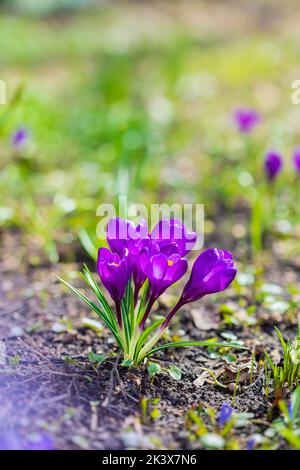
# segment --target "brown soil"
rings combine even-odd
[[[0,317],[0,339],[4,341],[6,348],[5,364],[0,365],[0,432],[15,431],[24,439],[34,432],[46,432],[53,438],[55,448],[62,449],[166,448],[171,449],[201,448],[201,444],[187,424],[186,418],[188,410],[201,404],[214,408],[218,412],[224,402],[232,404],[235,377],[226,390],[206,381],[201,387],[193,383],[203,373],[202,366],[215,370],[226,365],[223,359],[212,360],[207,350],[197,348],[174,350],[162,353],[156,357],[165,368],[171,363],[181,367],[183,373],[181,381],[175,381],[165,372],[151,380],[146,370],[127,369],[121,366],[117,356],[96,367],[88,361],[87,354],[91,350],[98,354],[111,352],[112,344],[109,333],[105,329],[100,335],[82,325],[82,317],[96,318],[83,304],[57,283],[51,271],[63,277],[81,267],[74,264],[32,268],[18,258],[15,236],[10,235],[5,238],[1,256]],[[260,433],[268,427],[269,412],[272,400],[272,390],[269,399],[265,397],[262,371],[256,371],[251,385],[248,377],[241,379],[233,407],[237,411],[254,413],[255,417],[247,426],[235,432],[241,448],[245,448],[248,437],[254,433]],[[215,337],[222,339],[220,333],[224,327],[220,322],[219,306],[225,299],[213,303],[210,298],[190,308],[206,321],[205,330],[195,327],[190,310],[183,311],[173,326],[173,332],[189,338],[200,339]],[[274,322],[263,309],[259,309],[260,326],[236,328],[235,335],[254,351],[258,360],[262,355],[263,347],[275,352],[279,350],[272,326]],[[161,399],[156,406],[162,415],[153,421],[149,415],[142,417],[141,401],[143,397]],[[280,284],[284,286],[297,276],[290,269],[280,267]],[[71,321],[68,330],[57,334],[52,326],[64,317]],[[235,351],[238,364],[251,359],[251,351]],[[280,325],[286,335],[295,335],[296,325],[285,320],[285,325]],[[238,295],[229,289],[225,295],[226,301],[238,305]],[[275,282],[272,267],[265,276]],[[77,278],[72,284],[83,286]],[[250,292],[247,303],[252,301]],[[280,448],[286,448],[283,441]]]

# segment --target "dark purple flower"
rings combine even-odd
[[[182,256],[184,256],[192,249],[196,242],[197,236],[195,232],[188,232],[186,226],[180,221],[176,219],[172,219],[170,220],[161,220],[153,229],[151,233],[151,239],[157,243],[159,247],[161,252],[163,252],[167,255],[178,253]]]
[[[143,329],[151,308],[155,301],[168,287],[176,282],[186,273],[188,266],[187,261],[178,254],[173,254],[168,257],[163,253],[159,253],[151,256],[148,251],[144,250],[139,257],[140,266],[145,275],[149,280],[149,299],[147,309],[141,322],[140,328]]]
[[[234,121],[238,129],[241,133],[248,133],[258,124],[260,120],[260,116],[254,109],[248,108],[240,108],[235,111],[234,116]]]
[[[228,287],[236,276],[237,270],[234,264],[231,253],[223,250],[213,249],[208,249],[199,255],[193,265],[190,277],[184,288],[182,295],[182,299],[183,303],[195,301],[208,294],[211,294],[222,291]]]
[[[293,162],[295,169],[299,174],[300,172],[300,147],[299,147],[294,150],[293,158]]]
[[[145,252],[141,253],[139,260],[141,269],[149,280],[150,288],[150,296],[157,298],[171,285],[180,279],[184,275],[187,270],[187,261],[178,254],[173,254],[168,257],[165,254],[161,253],[149,257],[149,253]]]
[[[234,279],[237,273],[237,269],[234,264],[231,253],[223,250],[213,249],[208,249],[199,255],[193,265],[190,277],[183,290],[183,292],[179,300],[170,313],[169,313],[161,327],[162,330],[167,327],[170,321],[175,314],[184,304],[198,300],[208,294],[212,294],[222,291],[228,287]]]
[[[122,258],[127,252],[128,262],[131,265],[133,278],[135,286],[134,301],[136,306],[139,291],[144,282],[146,277],[139,265],[139,255],[142,250],[146,248],[152,254],[159,252],[159,248],[150,239],[146,222],[143,220],[136,226],[131,222],[118,217],[117,217],[110,220],[107,226],[107,240],[112,252],[116,253]]]
[[[231,416],[234,411],[234,410],[231,406],[226,403],[224,403],[221,408],[220,413],[218,420],[218,422],[219,426],[223,426],[228,422],[231,417]]]
[[[132,222],[118,217],[110,219],[108,223],[106,228],[107,234],[107,241],[112,251],[122,257],[124,255],[126,248],[129,252],[129,247],[133,246],[142,239],[148,239],[149,237],[147,226],[144,220],[139,225],[135,226]]]
[[[283,165],[282,160],[282,156],[276,151],[271,150],[266,153],[264,167],[267,177],[269,181],[273,181],[281,170]]]
[[[11,141],[14,148],[19,149],[24,146],[28,139],[28,130],[25,128],[17,128],[19,129],[15,130],[13,134],[12,133]]]
[[[102,282],[116,304],[119,325],[122,325],[120,306],[120,303],[124,295],[126,287],[131,275],[131,270],[127,254],[122,258],[116,253],[112,253],[106,248],[99,248],[97,264],[98,272]]]

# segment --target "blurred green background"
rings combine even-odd
[[[7,86],[7,105],[0,105],[0,229],[2,233],[17,233],[29,261],[34,264],[45,260],[75,259],[80,248],[78,234],[83,227],[95,239],[97,205],[106,202],[115,202],[119,193],[128,192],[129,199],[138,203],[189,202],[205,204],[207,239],[230,237],[243,247],[247,245],[251,228],[249,212],[265,179],[262,168],[265,151],[272,146],[282,152],[285,159],[285,168],[276,185],[277,209],[277,235],[286,241],[285,253],[296,253],[299,248],[299,210],[295,200],[299,195],[299,180],[290,162],[293,149],[300,141],[300,105],[293,105],[291,83],[300,78],[299,58],[300,14],[296,1],[178,1],[9,0],[0,2],[0,78]],[[262,114],[262,122],[248,138],[238,133],[232,122],[233,109],[244,105],[256,108]],[[21,148],[15,149],[11,141],[12,134],[19,128],[27,129],[28,139]],[[225,220],[219,233],[217,224]]]

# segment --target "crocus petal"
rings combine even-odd
[[[197,300],[208,294],[219,292],[228,287],[235,277],[237,271],[233,262],[231,253],[222,250],[212,249],[208,249],[199,255],[193,266],[190,278],[184,288],[182,296],[182,301],[185,303]]]
[[[176,252],[183,256],[187,254],[191,250],[195,243],[197,237],[196,233],[192,232],[188,232],[185,225],[180,221],[176,219],[169,220],[162,220],[158,222],[153,229],[151,233],[151,238],[156,241],[160,248],[165,254],[169,255]]]
[[[117,253],[112,253],[106,248],[103,247],[99,249],[98,255],[97,266],[99,275],[103,284],[108,291],[114,301],[119,301],[124,295],[125,289],[131,275],[131,267],[128,256],[128,252],[129,251],[125,250],[125,254],[122,259]]]
[[[166,271],[163,282],[166,284],[170,285],[178,281],[186,272],[188,268],[188,264],[186,259],[180,259],[171,266],[170,265]]]
[[[151,258],[152,264],[152,279],[157,281],[162,280],[166,271],[168,265],[168,261],[166,256],[162,254],[157,254],[159,255],[155,255]]]

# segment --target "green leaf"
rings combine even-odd
[[[92,351],[88,353],[88,358],[91,363],[98,363],[100,364],[105,361],[108,357],[104,355],[100,354],[96,354]]]
[[[137,357],[147,338],[153,330],[159,326],[164,322],[165,318],[163,318],[154,322],[145,329],[141,335],[137,343],[135,350],[135,358]]]
[[[123,345],[120,337],[118,332],[115,328],[111,321],[103,311],[102,311],[91,301],[82,293],[77,289],[67,282],[55,275],[55,277],[67,287],[90,307],[97,314],[110,330],[112,332],[116,339],[120,347],[123,349]]]
[[[182,374],[181,369],[178,367],[172,364],[168,370],[169,375],[175,380],[181,380]]]
[[[136,323],[139,324],[141,321],[145,312],[147,305],[148,301],[147,300],[148,296],[149,284],[148,278],[144,283],[141,289],[141,296],[138,311]]]
[[[133,360],[131,359],[124,359],[121,364],[124,367],[129,367],[133,365]]]
[[[161,369],[161,368],[158,364],[154,363],[150,363],[147,369],[148,372],[150,377],[154,377],[155,375],[160,373]]]
[[[98,251],[89,234],[86,230],[82,228],[82,229],[79,230],[78,235],[80,241],[83,247],[88,254],[93,260],[97,260],[98,252]]]
[[[226,347],[242,349],[248,350],[250,348],[236,344],[232,342],[231,343],[223,342],[215,342],[207,340],[205,341],[180,341],[176,342],[166,343],[153,349],[148,352],[145,356],[146,357],[150,356],[161,350],[166,349],[173,347],[203,347],[207,346],[212,347]]]

